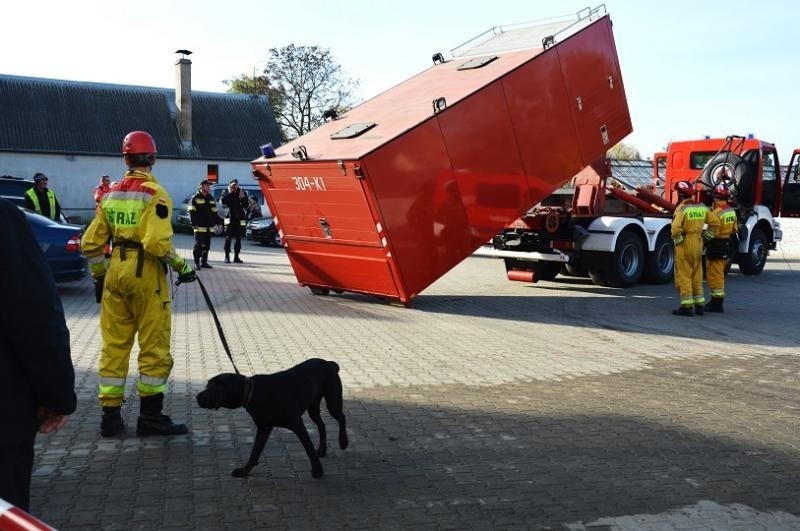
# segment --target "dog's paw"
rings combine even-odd
[[[321,458],[326,456],[327,454],[327,447],[325,446],[319,446],[321,447],[317,448],[317,456]]]
[[[233,470],[231,474],[234,477],[240,478],[245,477],[249,474],[250,469],[246,467],[241,467],[243,468],[238,468]]]
[[[321,464],[317,463],[318,464],[312,464],[312,469],[311,474],[313,478],[319,478],[323,476],[324,475],[323,468]]]

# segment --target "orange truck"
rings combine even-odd
[[[406,303],[484,244],[491,237],[586,167],[605,156],[606,151],[633,131],[609,16],[602,5],[561,20],[494,28],[453,50],[449,60],[435,53],[432,67],[342,114],[325,113],[330,120],[310,132],[279,147],[262,146],[263,156],[252,162],[252,172],[263,190],[297,281],[317,295],[349,291]]]
[[[764,268],[768,254],[783,237],[777,216],[800,216],[800,150],[795,150],[786,180],[782,178],[775,145],[753,138],[731,136],[726,138],[713,138],[672,142],[666,152],[655,153],[652,185],[635,187],[613,177],[608,163],[589,166],[575,177],[570,188],[551,195],[492,239],[492,249],[483,249],[479,253],[505,259],[508,279],[522,281],[553,280],[559,273],[574,276],[589,276],[599,286],[628,287],[639,282],[664,283],[673,279],[674,250],[670,236],[670,224],[677,198],[672,190],[677,181],[688,181],[694,185],[699,200],[710,204],[712,188],[722,181],[730,185],[742,229],[737,236],[739,252],[733,260],[745,275],[759,274]]]

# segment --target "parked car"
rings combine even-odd
[[[188,210],[189,203],[195,192],[183,199],[173,221],[173,226],[176,231],[187,232],[191,232],[191,225],[190,216]],[[260,187],[256,182],[250,183],[239,184],[240,189],[244,190],[248,197],[255,197],[261,207],[262,212],[269,216],[269,209],[267,205],[262,191]],[[218,214],[223,218],[225,217],[225,210],[221,202],[221,198],[227,190],[227,184],[217,184],[212,186],[210,191],[212,195],[217,203]]]
[[[275,225],[274,218],[272,216],[255,218],[247,222],[245,234],[246,239],[255,241],[262,244],[277,246],[281,246],[281,240]]]
[[[60,223],[26,209],[19,207],[25,215],[44,254],[45,258],[53,273],[56,282],[67,282],[79,280],[85,277],[88,271],[87,260],[81,252],[80,243],[83,232],[83,227],[67,223]]]
[[[80,240],[83,233],[83,226],[68,223],[67,219],[62,213],[59,221],[55,221],[24,208],[24,193],[33,186],[34,181],[10,176],[0,176],[0,196],[14,203],[24,213],[49,266],[53,272],[56,282],[67,282],[79,280],[86,276],[88,270],[87,261],[80,249]]]

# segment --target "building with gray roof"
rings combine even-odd
[[[190,60],[182,58],[176,62],[176,88],[170,89],[0,75],[0,173],[28,178],[38,171],[50,176],[50,184],[67,213],[85,219],[91,217],[94,207],[92,192],[102,174],[109,174],[114,181],[123,175],[125,168],[120,151],[122,139],[131,130],[145,130],[153,136],[158,150],[158,160],[153,172],[176,203],[196,189],[198,181],[208,177],[225,184],[232,179],[250,179],[250,161],[260,156],[259,146],[270,141],[276,147],[281,143],[281,133],[266,98],[262,96],[191,91]]]

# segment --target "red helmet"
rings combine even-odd
[[[713,194],[714,198],[725,199],[729,199],[731,195],[730,189],[724,184],[719,184],[713,189]]]
[[[127,155],[142,154],[147,155],[157,153],[155,143],[152,137],[149,133],[142,131],[133,131],[126,135],[122,144],[122,154]]]
[[[674,190],[681,196],[689,196],[693,195],[693,191],[692,187],[688,182],[684,181],[679,181],[674,185]]]

